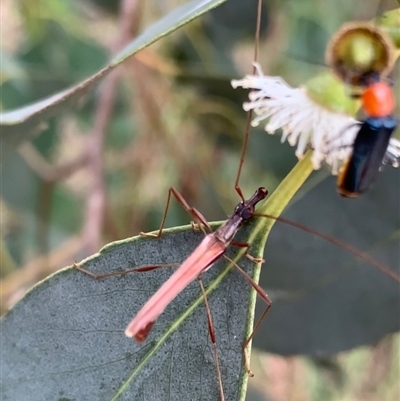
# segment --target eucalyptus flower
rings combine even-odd
[[[284,81],[281,77],[265,76],[259,64],[254,63],[258,75],[247,75],[241,80],[232,80],[231,83],[234,88],[240,87],[252,90],[249,95],[249,102],[244,103],[243,107],[245,111],[253,110],[256,116],[251,123],[254,128],[266,119],[265,130],[270,134],[274,134],[277,130],[282,129],[282,143],[286,140],[292,146],[297,145],[295,153],[300,160],[310,146],[313,150],[312,161],[314,169],[319,169],[323,161],[331,167],[332,174],[337,174],[342,163],[350,157],[352,150],[352,145],[359,130],[360,122],[346,114],[332,111],[321,105],[311,98],[306,88],[293,88]],[[400,155],[399,141],[391,139],[385,159],[387,163],[397,166]]]

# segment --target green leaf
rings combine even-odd
[[[31,105],[7,112],[0,113],[0,146],[2,149],[0,163],[24,140],[26,140],[31,135],[41,130],[45,121],[50,117],[58,114],[67,108],[76,103],[79,98],[93,88],[96,83],[113,69],[131,56],[210,10],[221,4],[227,0],[194,0],[176,9],[148,28],[124,48],[117,56],[113,58],[109,64],[93,75],[71,88],[67,89]]]
[[[166,310],[156,323],[147,341],[141,345],[125,337],[124,328],[145,302],[175,269],[168,267],[145,273],[134,273],[98,281],[74,269],[66,268],[35,286],[2,320],[1,384],[4,400],[28,399],[32,401],[53,400],[55,396],[66,399],[88,400],[143,399],[155,400],[186,399],[219,400],[216,372],[208,333],[205,309],[198,284],[195,282],[188,286]],[[229,274],[227,262],[218,262],[203,278],[208,289],[219,288],[208,297],[214,322],[226,399],[243,399],[244,386],[247,376],[242,361],[241,346],[248,333],[249,291],[240,274],[235,271]],[[194,233],[190,227],[169,230],[159,239],[133,238],[111,244],[82,264],[85,269],[98,273],[158,263],[181,263],[201,240],[202,234]],[[249,262],[241,265],[250,271],[252,266]]]

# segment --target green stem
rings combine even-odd
[[[279,217],[288,204],[306,180],[313,170],[311,159],[312,151],[308,151],[303,159],[299,161],[274,192],[261,207],[257,212],[261,214],[268,214],[277,217]],[[252,244],[252,248],[257,250],[257,257],[263,257],[265,246],[270,232],[276,221],[275,219],[260,217],[254,227],[248,241]],[[249,315],[247,324],[248,336],[250,333],[254,323],[254,314],[257,295],[255,290],[251,292],[249,304]],[[258,284],[262,265],[259,263],[253,271],[252,277]]]
[[[299,161],[296,165],[280,184],[276,190],[267,199],[257,211],[257,213],[263,214],[267,214],[279,217],[288,204],[309,176],[313,170],[311,159],[312,151],[308,151],[303,159]],[[252,231],[249,240],[251,244],[254,240],[259,243],[263,244],[261,251],[263,251],[268,235],[276,220],[265,218],[259,218]]]
[[[312,151],[308,151],[303,159],[299,161],[296,165],[267,200],[257,211],[257,213],[264,214],[268,214],[277,217],[279,217],[288,204],[306,180],[313,170],[311,159]],[[257,257],[262,257],[269,233],[276,221],[275,219],[260,217],[255,224],[253,229],[249,237],[248,242],[252,244],[252,249],[257,250]],[[249,312],[246,324],[246,338],[252,333],[254,324],[254,315],[257,296],[257,292],[253,290],[250,295],[249,304]],[[241,388],[243,392],[240,399],[244,399],[247,386],[248,374],[241,375]],[[252,277],[258,284],[262,264],[257,264],[252,273]],[[251,350],[251,342],[248,349]]]

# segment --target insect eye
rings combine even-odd
[[[249,209],[244,209],[242,212],[242,218],[246,220],[251,218],[252,216],[252,211]]]

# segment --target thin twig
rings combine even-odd
[[[83,150],[76,158],[59,166],[54,166],[45,159],[30,142],[25,142],[20,147],[18,151],[24,160],[35,173],[39,175],[39,177],[48,182],[57,182],[66,179],[75,172],[86,165],[87,161],[87,149]]]
[[[116,69],[105,80],[102,92],[99,99],[97,109],[94,120],[94,128],[89,143],[89,149],[88,166],[93,178],[93,185],[87,199],[85,225],[83,231],[83,235],[86,243],[92,252],[99,248],[105,213],[106,203],[106,194],[103,177],[104,170],[103,161],[104,142],[107,132],[108,125],[111,117],[115,100],[116,88],[120,72]],[[120,32],[110,52],[115,53],[121,49],[131,38],[135,36],[137,31],[141,14],[142,0],[122,0],[119,22]]]

